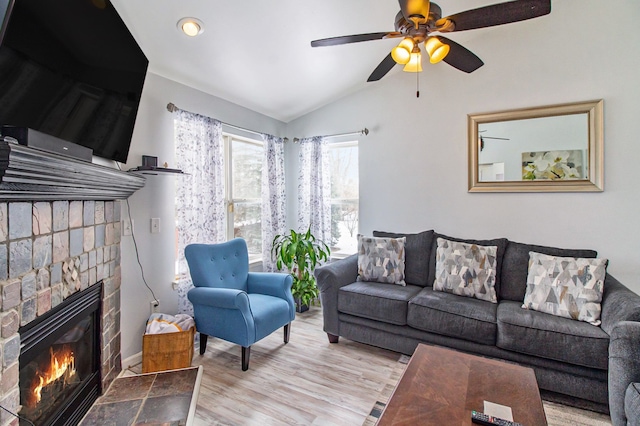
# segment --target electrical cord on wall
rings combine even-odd
[[[0,405],[0,408],[5,411],[17,418],[26,422],[33,426],[35,426],[35,424],[31,421],[9,410],[3,406]]]
[[[147,282],[144,274],[144,270],[140,259],[137,244],[135,237],[135,233],[132,225],[131,227],[131,234],[137,261],[140,269],[143,282],[153,297],[153,301],[158,301],[158,300],[153,291]],[[129,202],[128,198],[124,200],[126,201],[128,216],[129,220],[131,220],[131,211]],[[115,163],[121,172],[122,170],[118,162]]]

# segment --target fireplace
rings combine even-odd
[[[37,425],[56,425],[77,424],[101,392],[100,320],[101,316],[102,281],[82,291],[72,295],[54,309],[19,330],[23,344],[19,361],[20,415]],[[29,424],[21,420],[21,424]]]
[[[0,426],[15,426],[18,422],[13,414],[27,410],[20,382],[28,370],[21,371],[27,363],[32,370],[45,368],[39,365],[45,361],[28,354],[21,355],[21,348],[27,349],[46,336],[49,347],[40,347],[34,353],[50,362],[52,350],[54,359],[64,363],[57,352],[66,340],[83,349],[75,348],[73,364],[74,374],[63,372],[69,382],[83,376],[82,384],[72,386],[70,399],[80,401],[79,393],[98,394],[101,390],[106,390],[121,370],[120,294],[121,280],[120,252],[121,230],[121,201],[144,186],[145,176],[120,171],[107,167],[84,162],[0,140],[0,356],[0,406],[7,410],[0,410]],[[50,321],[49,313],[70,300],[79,303],[76,295],[94,286],[99,307],[89,325],[99,327],[94,341],[77,342],[69,336],[63,337],[73,326],[55,335],[45,324]],[[87,366],[75,357],[88,351],[84,348],[94,348],[90,358],[99,362],[98,370],[91,373],[89,383],[84,380]],[[24,340],[31,334],[36,339],[30,343]],[[86,398],[81,404],[89,405],[90,398]],[[73,309],[68,307],[61,310],[64,314]],[[40,397],[48,397],[48,387]],[[74,320],[79,323],[86,319],[81,317]],[[60,423],[70,414],[60,416]],[[40,332],[32,327],[44,326]],[[56,420],[43,424],[57,424]]]

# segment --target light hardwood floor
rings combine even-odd
[[[330,344],[322,328],[322,318],[321,307],[312,307],[307,313],[298,314],[292,325],[289,344],[284,345],[282,330],[276,332],[252,346],[249,370],[244,373],[241,369],[241,347],[210,337],[205,355],[200,356],[197,350],[192,365],[204,365],[204,373],[196,413],[196,425],[362,425],[397,364],[400,354],[341,339],[339,344]]]
[[[348,425],[375,425],[375,417],[366,418],[376,402],[388,399],[401,375],[405,364],[398,363],[401,354],[342,339],[339,344],[329,344],[322,327],[321,307],[312,307],[309,312],[298,314],[292,325],[290,342],[284,346],[282,329],[252,346],[250,367],[247,372],[242,372],[240,363],[241,347],[210,337],[206,353],[200,357],[197,346],[192,365],[204,365],[204,370],[194,424],[198,426],[225,425]],[[543,401],[549,426],[611,426],[609,416]],[[124,370],[123,375],[141,374],[141,363]]]

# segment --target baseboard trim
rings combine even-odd
[[[133,367],[141,363],[142,363],[142,351],[139,352],[127,358],[122,361],[122,369],[125,370],[129,368]]]

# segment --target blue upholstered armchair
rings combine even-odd
[[[277,273],[257,273],[249,272],[248,252],[245,240],[238,238],[220,244],[190,244],[185,249],[185,256],[188,263],[192,280],[195,288],[188,292],[188,297],[194,307],[196,328],[200,335],[200,355],[205,353],[208,336],[217,337],[242,346],[242,371],[248,370],[251,345],[272,333],[280,327],[284,327],[284,344],[288,343],[291,321],[295,319],[295,306],[291,292],[292,278],[289,274]]]

